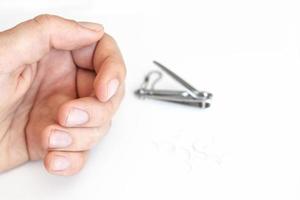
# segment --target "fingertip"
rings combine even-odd
[[[112,78],[112,79],[105,82],[98,79],[95,80],[94,85],[94,86],[96,93],[97,98],[102,102],[106,102],[110,100],[117,92],[119,88],[120,84],[120,82],[118,78]]]
[[[57,113],[57,120],[59,125],[66,127],[73,127],[80,126],[88,122],[90,119],[89,113],[86,110],[86,105],[82,103],[79,101],[81,103],[78,103],[78,99],[77,99],[65,103],[59,107],[59,109]]]
[[[69,176],[73,175],[77,173],[81,170],[84,165],[85,159],[86,154],[83,152],[66,152],[52,151],[47,154],[44,159],[44,165],[46,169],[50,174],[62,176]]]
[[[109,81],[106,87],[107,87],[106,96],[106,101],[107,101],[113,97],[116,93],[119,87],[120,82],[119,81],[118,79],[113,79]]]
[[[57,174],[66,175],[66,173],[70,170],[71,162],[69,158],[65,155],[55,154],[57,153],[51,152],[45,157],[44,163],[47,170],[49,172],[53,174]]]

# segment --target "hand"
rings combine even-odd
[[[45,168],[51,173],[59,175],[72,175],[78,172],[83,166],[87,157],[87,153],[109,129],[111,120],[121,101],[124,93],[125,66],[120,52],[113,38],[104,33],[103,27],[98,24],[84,22],[80,23],[56,16],[42,15],[31,20],[24,22],[9,30],[0,33],[0,163],[0,172],[13,168],[30,160],[44,160]]]

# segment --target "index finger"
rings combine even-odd
[[[93,63],[94,63],[95,71],[98,73],[94,82],[95,93],[100,101],[105,102],[109,100],[117,91],[120,85],[123,84],[126,75],[126,71],[125,64],[120,51],[114,39],[110,36],[106,34],[99,42],[97,46],[95,51]]]
[[[77,65],[82,68],[93,70],[97,73],[94,83],[95,94],[100,101],[105,102],[109,100],[117,91],[123,83],[126,75],[126,71],[125,64],[120,51],[117,44],[113,38],[109,35],[105,34],[98,43],[75,51],[73,53],[74,60]]]

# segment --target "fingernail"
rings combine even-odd
[[[114,79],[110,81],[108,85],[107,92],[107,100],[108,100],[113,96],[114,96],[117,90],[119,85],[119,81],[116,79]]]
[[[98,32],[103,31],[104,28],[101,24],[89,22],[79,22],[79,24],[85,28],[90,29],[90,30]]]
[[[69,126],[76,125],[80,125],[86,123],[89,119],[88,113],[83,110],[75,108],[72,108],[67,118],[67,125]]]
[[[52,148],[63,148],[68,146],[72,143],[72,139],[69,134],[63,131],[55,130],[51,133],[49,140],[49,147]]]
[[[52,165],[51,169],[54,171],[62,171],[68,169],[70,166],[70,161],[66,158],[62,156],[55,156],[53,162],[52,161]]]

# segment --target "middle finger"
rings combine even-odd
[[[110,127],[110,121],[101,127],[85,128],[66,128],[56,124],[48,126],[43,132],[42,137],[42,142],[44,150],[67,151],[85,151],[90,149],[97,144],[102,137],[107,133]]]

